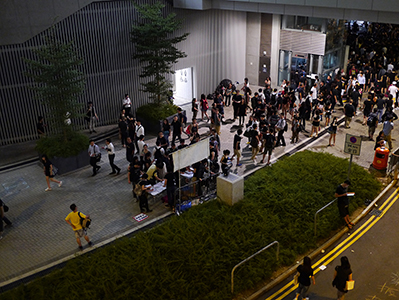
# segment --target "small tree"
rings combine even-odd
[[[45,45],[33,51],[37,59],[24,59],[27,64],[28,68],[26,75],[34,80],[35,84],[32,88],[36,93],[37,96],[48,109],[49,113],[47,118],[50,130],[50,134],[47,138],[39,140],[37,147],[40,152],[52,156],[66,156],[75,155],[81,151],[84,143],[87,147],[87,138],[81,134],[77,132],[73,122],[69,121],[82,115],[80,113],[83,105],[77,99],[84,91],[85,80],[84,75],[79,69],[83,63],[83,60],[79,58],[72,43],[64,44],[50,36],[45,39]],[[78,143],[73,146],[68,147],[68,143]]]
[[[135,45],[135,53],[132,58],[139,59],[143,64],[141,78],[150,78],[147,82],[142,84],[143,88],[142,91],[150,93],[150,97],[156,105],[161,105],[163,100],[167,99],[169,90],[172,86],[170,82],[166,79],[167,74],[173,74],[172,65],[176,63],[179,58],[187,57],[185,53],[177,49],[175,45],[187,38],[188,32],[178,36],[174,35],[176,31],[182,27],[182,20],[177,20],[175,12],[164,16],[162,9],[166,6],[158,2],[152,5],[148,4],[134,6],[139,14],[138,20],[134,23],[131,33],[131,40]]]

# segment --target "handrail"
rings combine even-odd
[[[279,252],[279,243],[278,241],[274,241],[265,247],[261,249],[257,252],[249,257],[245,259],[233,267],[231,274],[231,292],[233,295],[234,291],[234,273],[235,269],[246,262],[262,252],[270,247],[275,244],[277,244],[276,259],[277,260],[278,260]]]
[[[337,198],[335,198],[335,199],[331,201],[326,205],[320,209],[315,213],[314,222],[314,236],[316,236],[317,219],[317,216],[319,212],[320,212],[329,206],[337,200]]]

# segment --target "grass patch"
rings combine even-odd
[[[233,267],[239,262],[275,240],[280,241],[280,260],[276,263],[274,246],[235,271],[235,291],[242,291],[252,287],[260,281],[269,278],[278,267],[291,265],[297,256],[304,253],[316,245],[316,240],[313,236],[313,218],[316,211],[334,198],[335,187],[346,178],[348,161],[328,154],[304,151],[257,172],[245,181],[245,199],[231,208],[215,201],[191,209],[180,217],[174,217],[165,223],[149,231],[139,233],[133,238],[122,239],[91,254],[71,260],[66,267],[31,283],[0,295],[0,299],[153,299],[213,299],[217,300],[230,299],[230,274]],[[351,174],[352,185],[349,190],[356,192],[356,197],[351,198],[350,212],[362,205],[366,198],[372,199],[379,193],[381,186],[369,173],[357,165],[353,163]],[[342,225],[336,204],[327,210],[320,216],[318,228],[319,237],[325,237]]]

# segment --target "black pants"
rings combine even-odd
[[[127,136],[127,132],[121,132],[121,143],[122,145],[126,145],[127,141],[126,143]]]
[[[168,203],[170,207],[174,207],[175,205],[174,201],[175,199],[175,195],[176,187],[174,186],[170,187],[167,187],[167,191]]]
[[[11,225],[12,223],[8,218],[4,216],[1,220],[1,216],[0,219],[0,233],[3,232],[3,227],[4,229],[3,224],[3,220],[7,225]]]
[[[144,193],[143,191],[141,196],[139,196],[139,204],[141,212],[144,212],[144,210],[148,212],[150,210],[148,204],[148,199],[146,193],[145,195],[145,191]]]
[[[245,121],[245,116],[239,116],[239,123],[240,127],[242,125],[244,125]]]
[[[112,171],[114,174],[116,169],[119,172],[121,169],[114,164],[115,154],[110,154],[108,155],[109,159],[109,162],[112,169]]]
[[[233,104],[233,115],[234,119],[236,119],[238,114],[238,106],[234,101]]]
[[[93,174],[96,174],[97,173],[97,169],[99,168],[97,165],[97,157],[90,157],[90,164],[93,168]]]
[[[284,135],[285,130],[284,132],[284,130],[280,130],[278,133],[276,144],[278,146],[280,145],[280,141],[281,141],[281,145],[284,146],[286,146]]]
[[[178,141],[179,143],[181,138],[181,134],[180,132],[176,132],[176,134],[174,130],[173,132],[172,139],[172,143],[176,143],[175,142],[176,137],[178,137]]]

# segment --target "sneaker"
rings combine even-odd
[[[83,251],[83,247],[81,246],[79,246],[79,250],[82,251]]]
[[[238,167],[242,166],[242,163],[238,163],[237,166]]]
[[[58,186],[61,187],[63,182],[61,180],[60,183],[59,182]]]
[[[253,162],[256,167],[257,163],[256,159],[253,160],[253,161]]]
[[[47,191],[51,191],[53,189],[49,188],[47,188],[45,189],[46,193]]]

